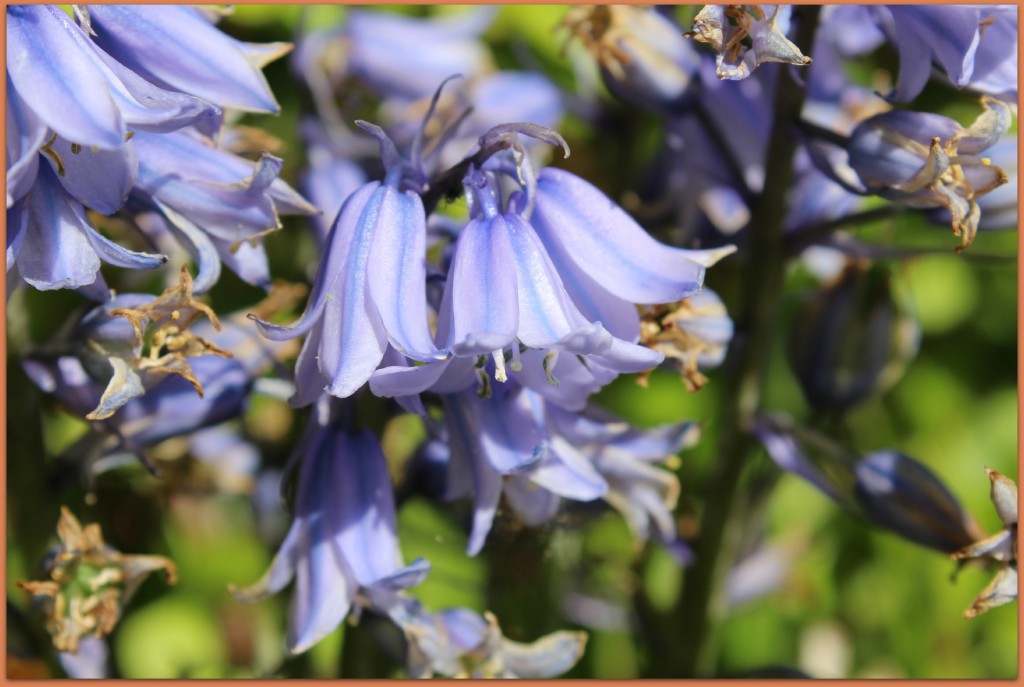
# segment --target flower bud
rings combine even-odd
[[[794,321],[789,338],[789,360],[808,402],[816,408],[843,412],[892,386],[902,375],[906,365],[918,351],[919,328],[894,293],[888,268],[861,262],[850,262],[835,282],[816,294]]]
[[[827,437],[804,428],[792,426],[787,420],[765,416],[757,421],[754,431],[772,459],[780,468],[803,478],[845,509],[876,525],[917,544],[949,553],[961,550],[968,543],[977,538],[978,528],[940,478],[919,461],[896,451],[884,450],[859,457]]]

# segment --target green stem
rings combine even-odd
[[[715,628],[725,611],[724,579],[734,560],[742,524],[736,517],[736,498],[741,474],[755,445],[748,431],[749,421],[759,409],[766,370],[781,303],[785,258],[783,223],[787,209],[786,201],[793,177],[793,163],[798,137],[793,133],[805,100],[805,88],[791,77],[790,68],[783,68],[779,76],[771,136],[767,153],[765,186],[752,207],[743,298],[729,359],[732,367],[725,381],[724,402],[718,435],[720,456],[706,498],[700,538],[696,546],[696,564],[686,573],[677,620],[680,634],[676,667],[676,677],[711,676],[717,659],[718,641]],[[797,46],[810,47],[821,10],[818,6],[801,6],[794,9],[794,18],[798,25]],[[805,69],[801,75],[804,80],[810,77]]]

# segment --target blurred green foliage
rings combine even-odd
[[[26,597],[12,582],[32,576],[49,543],[60,504],[68,504],[85,522],[99,521],[112,542],[126,552],[165,554],[179,566],[180,582],[170,591],[151,579],[132,603],[110,641],[117,675],[135,678],[331,677],[351,674],[349,642],[365,628],[344,626],[304,657],[287,658],[282,654],[287,594],[251,607],[234,601],[226,588],[251,583],[267,568],[282,533],[265,534],[244,493],[221,494],[207,486],[160,482],[130,464],[100,478],[94,504],[87,504],[84,485],[57,482],[58,457],[80,438],[87,428],[33,388],[18,368],[17,352],[52,335],[84,301],[74,294],[22,290],[10,300],[8,315],[8,613],[26,614]],[[992,573],[970,565],[953,581],[954,564],[940,555],[863,525],[799,479],[784,474],[758,506],[750,508],[750,531],[762,528],[767,542],[790,551],[790,567],[776,591],[733,608],[722,629],[718,676],[740,675],[772,665],[813,670],[825,660],[831,677],[1006,678],[1017,674],[1017,606],[1009,605],[967,622],[960,616]],[[1016,479],[1017,438],[1016,233],[982,233],[964,256],[953,255],[950,231],[905,213],[855,230],[863,239],[949,252],[907,260],[896,268],[896,285],[907,294],[922,328],[921,351],[893,390],[853,410],[838,429],[859,452],[896,447],[934,469],[989,533],[999,529],[982,467],[990,466]],[[638,549],[619,514],[597,510],[563,517],[546,527],[528,531],[501,513],[482,556],[466,558],[467,504],[441,507],[416,496],[400,504],[399,533],[405,558],[427,557],[433,572],[414,592],[431,611],[454,605],[496,612],[508,637],[523,641],[568,626],[561,599],[568,591],[582,591],[622,608],[626,626],[592,630],[587,652],[570,677],[629,678],[651,675],[673,646],[674,610],[686,573],[658,548]],[[691,537],[699,531],[702,491],[714,462],[719,371],[700,393],[690,394],[673,371],[658,370],[645,388],[623,376],[600,394],[599,403],[642,427],[692,418],[700,424],[705,438],[681,457],[679,529]],[[561,55],[560,7],[505,6],[490,33],[499,64],[515,64],[514,48],[523,44],[560,85],[572,87],[572,75]],[[301,24],[326,27],[344,15],[345,9],[242,4],[223,25],[245,41],[288,40]],[[570,118],[563,130],[574,151],[571,163],[608,190],[630,188],[613,144],[587,124]],[[246,123],[265,128],[285,143],[286,177],[293,182],[303,163],[296,125],[298,108],[285,60],[266,69],[284,111],[280,118],[246,116]],[[267,238],[273,273],[292,282],[305,280],[315,250],[301,222],[286,218],[285,230]],[[779,322],[767,387],[767,406],[806,419],[810,413],[784,359],[785,318]],[[299,414],[259,441],[265,464],[281,468],[304,418]],[[254,304],[260,294],[226,272],[210,299],[218,313]],[[423,428],[405,423],[384,443],[397,478]],[[37,656],[60,674],[35,621],[12,636],[16,652]],[[707,283],[733,305],[741,277],[726,261],[709,273]],[[963,120],[973,117],[970,105],[936,88],[924,100]],[[814,284],[798,266],[789,275],[786,317]],[[290,411],[284,404],[251,406],[249,427]],[[764,454],[748,465],[745,481],[776,472]],[[194,468],[195,461],[183,457],[160,465],[169,473]],[[141,285],[158,292],[156,277],[144,277]],[[376,652],[373,642],[359,641],[360,650]],[[114,285],[125,275],[111,269]]]

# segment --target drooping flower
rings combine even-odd
[[[375,436],[367,430],[346,429],[333,414],[344,413],[337,402],[323,396],[313,414],[307,432],[295,450],[293,460],[298,462],[294,521],[268,571],[255,585],[234,592],[241,601],[258,601],[282,590],[294,578],[296,584],[290,612],[287,639],[288,651],[294,654],[304,652],[334,630],[350,611],[360,590],[379,589],[394,592],[420,583],[429,570],[429,563],[419,558],[407,567],[403,564],[397,540],[392,488],[385,457]]]
[[[74,288],[101,302],[111,297],[99,272],[100,260],[122,267],[144,269],[161,265],[166,257],[128,251],[97,234],[84,209],[111,215],[123,206],[133,188],[151,194],[152,175],[174,175],[196,195],[227,206],[225,215],[255,201],[232,196],[227,184],[244,182],[247,173],[227,179],[207,172],[203,179],[225,184],[220,197],[210,199],[211,189],[164,157],[152,160],[153,142],[189,126],[194,138],[214,138],[222,125],[223,107],[276,112],[276,105],[259,68],[288,50],[287,44],[251,45],[238,42],[216,29],[198,10],[182,7],[99,6],[94,13],[83,7],[75,9],[81,28],[54,6],[13,6],[8,9],[8,117],[14,138],[9,138],[8,181],[8,273],[15,284],[18,277],[39,289]],[[201,233],[191,227],[177,231],[203,267],[197,290],[205,292],[217,277],[216,249],[227,255],[238,244],[227,239],[185,236]],[[275,182],[279,204],[291,204],[284,211],[309,212],[314,210],[281,182]],[[266,281],[265,256],[261,266],[239,268],[244,277]],[[230,178],[232,161],[220,164]],[[149,177],[145,189],[136,186],[141,177]],[[245,257],[258,262],[261,256],[245,251]],[[259,181],[270,184],[275,174],[266,174]],[[139,144],[149,136],[148,154]],[[159,45],[152,43],[153,35],[161,36]]]
[[[40,352],[28,356],[22,363],[28,377],[44,391],[53,394],[76,416],[95,418],[93,426],[109,439],[98,447],[105,455],[124,450],[140,455],[161,441],[240,417],[259,377],[287,353],[280,345],[265,340],[254,331],[243,313],[236,313],[219,322],[219,330],[208,320],[198,320],[185,330],[187,319],[196,317],[198,304],[188,300],[180,285],[158,300],[147,294],[123,294],[87,313],[71,332],[68,350],[55,356]],[[148,348],[158,357],[143,356],[131,321],[125,316],[110,314],[121,308],[149,333],[149,341],[161,340],[168,345]],[[276,309],[281,297],[276,292],[260,310]],[[191,355],[206,350],[218,350],[221,355]]]
[[[948,82],[957,88],[968,88],[1012,102],[1016,101],[1017,81],[1016,61],[1012,57],[1017,50],[1016,9],[1008,7],[957,6],[890,5],[870,8],[878,24],[898,50],[900,60],[898,77],[894,90],[886,97],[893,102],[908,102],[918,95],[932,76],[934,66],[940,67]]]
[[[448,353],[434,345],[428,326],[426,292],[426,217],[421,198],[415,191],[401,188],[407,181],[418,188],[423,182],[419,158],[411,162],[402,159],[384,133],[371,125],[366,126],[380,138],[388,172],[383,183],[376,181],[365,184],[346,199],[330,231],[307,308],[295,325],[285,327],[256,319],[262,333],[273,340],[285,340],[308,334],[296,366],[297,390],[295,402],[305,405],[315,400],[323,390],[342,399],[353,394],[368,380],[383,358],[389,344],[405,356],[422,361],[446,360]]]
[[[290,43],[251,44],[239,41],[223,33],[210,23],[210,14],[189,6],[90,5],[88,12],[94,42],[123,64],[153,83],[170,90],[191,94],[225,108],[248,111],[277,113],[279,108],[261,71],[262,67],[290,51]]]
[[[132,191],[131,200],[137,209],[157,211],[165,220],[169,229],[200,266],[195,287],[196,293],[205,293],[217,282],[223,260],[249,282],[266,288],[271,283],[267,261],[260,238],[281,228],[279,214],[316,214],[318,210],[279,178],[282,160],[265,152],[255,164],[212,145],[190,129],[162,135],[139,134],[132,140],[138,151],[138,178]],[[238,250],[244,243],[251,249],[243,253]],[[238,262],[243,254],[247,262]]]

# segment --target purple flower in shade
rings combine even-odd
[[[303,406],[316,400],[322,391],[343,398],[357,392],[381,362],[389,345],[406,357],[421,361],[447,360],[449,353],[435,346],[428,327],[426,289],[426,215],[420,195],[402,186],[420,189],[425,183],[419,138],[413,148],[413,162],[403,159],[385,133],[374,125],[360,123],[379,139],[387,173],[383,183],[376,181],[365,184],[345,200],[330,231],[307,308],[298,321],[289,328],[255,319],[264,335],[274,340],[288,340],[308,333],[296,365],[297,394],[292,401]]]
[[[308,430],[292,456],[298,464],[294,521],[268,571],[255,585],[235,592],[237,599],[254,602],[281,591],[294,577],[295,585],[287,635],[287,649],[294,654],[306,651],[334,629],[348,615],[360,590],[385,590],[394,592],[420,583],[429,570],[429,563],[419,558],[406,568],[403,564],[396,535],[394,500],[386,461],[376,437],[367,430],[348,430],[330,416],[343,408],[324,395],[313,413]]]
[[[590,501],[602,497],[609,487],[588,459],[569,443],[548,432],[540,397],[528,390],[507,384],[493,390],[490,398],[481,398],[472,389],[444,396],[445,429],[450,452],[446,498],[453,499],[471,492],[474,500],[473,524],[467,548],[469,555],[475,555],[481,550],[492,525],[502,493],[506,493],[512,506],[528,524],[540,524],[555,514],[561,497],[579,501]]]
[[[850,164],[868,191],[894,201],[914,207],[944,207],[951,213],[954,234],[963,238],[958,251],[970,245],[977,231],[981,212],[977,199],[1007,182],[1007,175],[982,154],[997,143],[1012,123],[1011,109],[1003,102],[983,96],[984,112],[966,129],[953,120],[940,115],[907,111],[893,111],[872,117],[858,125],[851,135],[848,148]]]
[[[255,163],[220,149],[189,129],[162,135],[139,134],[132,140],[138,152],[138,175],[131,198],[135,207],[142,210],[155,210],[162,216],[171,232],[193,257],[200,268],[194,291],[204,294],[218,280],[222,260],[249,282],[266,288],[270,281],[267,259],[259,240],[263,235],[281,229],[280,214],[315,214],[318,210],[278,177],[283,161],[265,152]],[[243,244],[249,246],[247,251],[238,250]]]
[[[656,109],[675,105],[686,93],[699,68],[700,56],[684,39],[677,25],[652,8],[623,5],[578,6],[567,13],[562,23],[574,36],[579,38],[601,68],[601,76],[610,90],[625,101]]]
[[[986,558],[1000,562],[999,570],[991,582],[981,591],[972,604],[965,612],[964,616],[969,619],[1017,599],[1018,595],[1017,555],[1018,549],[1018,500],[1017,485],[1010,479],[994,470],[985,468],[991,483],[990,497],[1005,528],[995,535],[977,541],[950,556],[955,560]]]
[[[887,450],[856,456],[824,436],[806,429],[793,427],[787,419],[764,416],[757,421],[753,431],[765,448],[770,458],[783,470],[794,474],[807,481],[845,509],[880,527],[917,544],[949,553],[959,550],[978,538],[978,527],[938,476],[917,460],[896,451]]]
[[[802,54],[798,47],[786,38],[792,7],[779,5],[774,7],[769,15],[758,5],[750,6],[754,14],[748,13],[743,5],[706,5],[695,17],[693,27],[685,36],[710,45],[716,52],[716,75],[720,80],[745,80],[757,67],[766,62],[779,62],[796,65],[808,65],[812,59]]]
[[[950,84],[958,88],[967,88],[1015,102],[1017,87],[1017,67],[1015,57],[1017,40],[1016,7],[890,5],[872,7],[877,22],[898,50],[900,61],[896,87],[887,99],[896,102],[908,102],[919,94],[933,73],[933,66],[939,66]]]
[[[438,84],[453,74],[468,75],[491,68],[491,61],[488,51],[480,37],[496,16],[496,8],[480,7],[455,15],[424,19],[371,10],[355,10],[350,12],[341,33],[347,45],[347,74],[365,80],[380,95],[415,100],[430,95]]]
[[[552,404],[546,404],[546,416],[551,432],[592,460],[594,469],[608,482],[608,493],[602,498],[623,514],[638,542],[644,542],[651,538],[661,544],[684,566],[692,561],[692,551],[678,535],[672,513],[679,493],[678,479],[672,472],[657,468],[655,464],[670,460],[676,453],[695,444],[700,436],[699,426],[691,422],[670,424],[648,429],[638,429],[604,411],[592,406],[582,413],[573,413]]]
[[[415,599],[407,595],[384,590],[370,590],[371,608],[385,615],[404,632],[407,642],[407,670],[410,677],[419,678],[437,675],[450,678],[526,678],[541,679],[557,677],[572,668],[583,654],[587,638],[586,633],[578,631],[557,631],[528,644],[512,641],[503,636],[496,617],[488,612],[481,614],[466,608],[454,608],[430,613]]]

